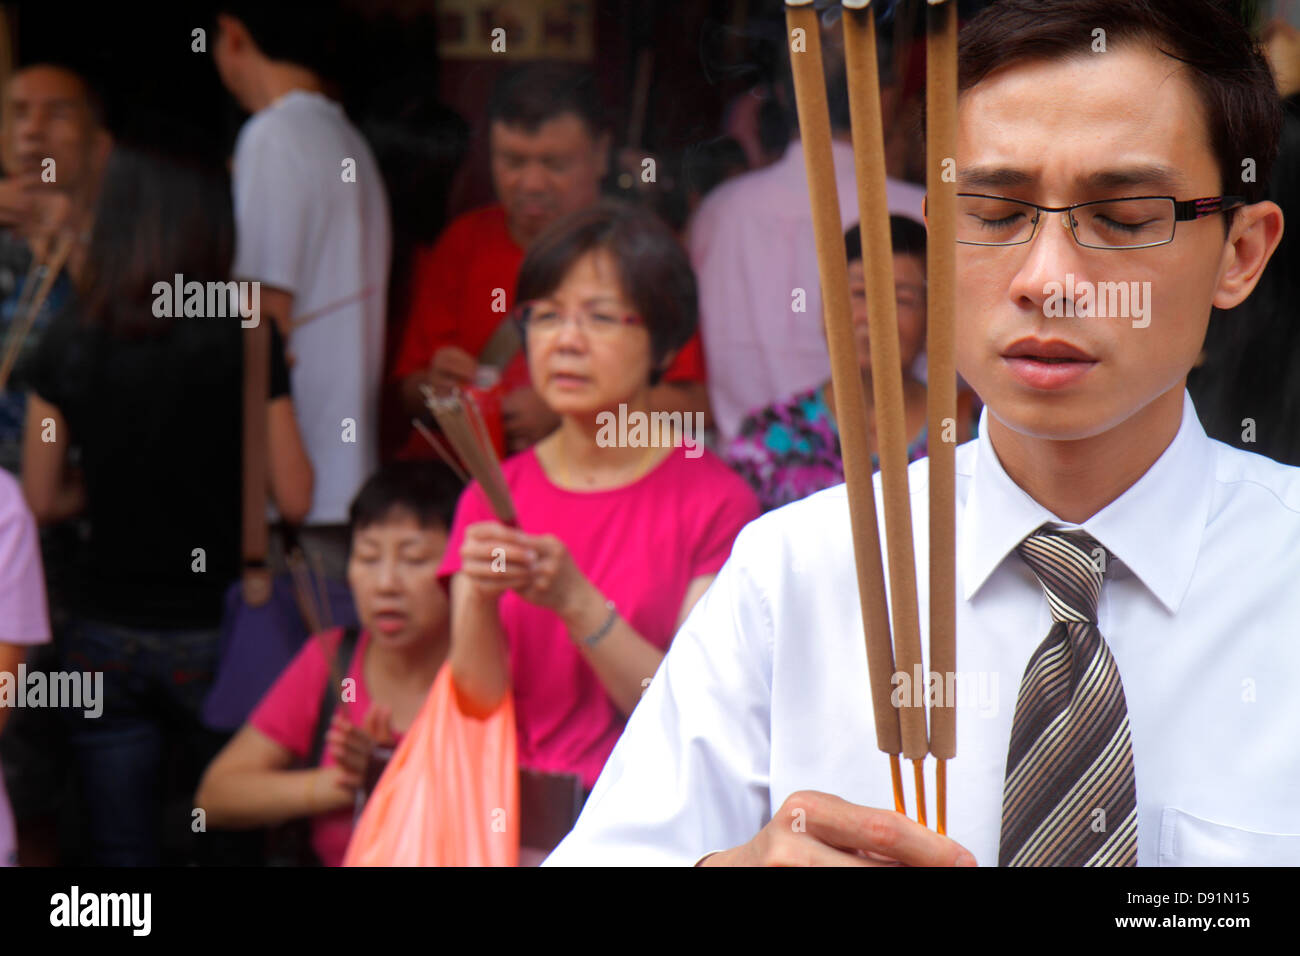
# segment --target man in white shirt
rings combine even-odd
[[[324,96],[324,80],[315,70],[332,21],[329,7],[227,2],[228,13],[220,14],[213,55],[224,84],[251,116],[239,133],[232,164],[237,236],[234,277],[260,282],[260,314],[277,322],[292,358],[291,386],[304,440],[316,475],[313,505],[302,536],[307,547],[323,555],[327,573],[342,578],[346,562],[348,505],[367,476],[377,467],[378,402],[383,360],[386,297],[391,250],[388,202],[373,153],[338,103]]]
[[[893,812],[888,760],[876,747],[844,487],[833,488],[758,519],[740,534],[727,565],[681,629],[604,769],[577,825],[547,864],[1023,864],[1004,834],[1017,712],[1032,709],[1021,688],[1027,665],[1059,629],[1099,632],[1121,680],[1128,713],[1121,742],[1136,813],[1101,824],[1107,839],[1131,841],[1122,865],[1300,864],[1300,749],[1294,739],[1300,720],[1300,471],[1207,439],[1184,387],[1214,306],[1228,310],[1249,296],[1280,237],[1281,211],[1261,198],[1281,124],[1270,74],[1243,28],[1211,0],[1002,0],[971,22],[961,36],[958,189],[1057,209],[1089,201],[1158,196],[1201,202],[1085,207],[1065,213],[967,197],[958,200],[958,366],[986,403],[978,439],[957,449],[957,755],[948,765],[948,838]],[[1043,528],[1079,528],[1104,549],[1098,598],[1076,619],[1021,556]],[[1127,315],[1061,316],[1061,282],[1082,306],[1087,282],[1140,282],[1146,304]],[[928,607],[927,459],[910,468],[920,607]],[[1094,55],[1080,23],[1106,30],[1107,53]],[[1259,164],[1258,182],[1241,181],[1239,156]],[[1096,813],[1073,807],[1082,831]],[[1039,864],[1071,862],[1049,851]],[[1047,769],[1070,764],[1056,752]]]
[[[689,225],[688,247],[699,285],[700,332],[708,369],[708,393],[720,439],[734,438],[746,414],[826,382],[831,370],[822,329],[821,295],[802,143],[795,139],[776,163],[721,184],[704,199]],[[846,226],[859,220],[845,81],[842,66],[842,30],[838,27],[823,31],[828,64],[828,89],[834,133],[833,155],[841,217]],[[891,177],[886,184],[889,211],[921,221],[922,187]],[[787,63],[786,98],[794,104]]]

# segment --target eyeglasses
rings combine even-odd
[[[544,301],[531,301],[518,305],[511,315],[525,333],[537,335],[548,335],[556,333],[566,322],[566,315],[551,303]],[[616,334],[624,327],[645,325],[642,317],[633,313],[623,313],[607,309],[600,310],[580,309],[575,314],[578,326],[584,333],[597,337],[608,337]]]
[[[957,197],[956,240],[964,245],[1005,246],[1029,243],[1035,236],[1044,213],[1064,213],[1064,224],[1080,247],[1099,249],[1127,249],[1155,247],[1173,242],[1176,222],[1193,221],[1245,205],[1245,197],[1223,196],[1180,201],[1168,196],[1144,196],[1091,201],[1060,207],[1049,207],[1014,199],[979,194],[959,193]]]

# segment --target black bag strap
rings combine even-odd
[[[307,768],[314,768],[319,766],[324,750],[326,736],[339,696],[342,680],[353,657],[359,638],[359,628],[349,627],[344,629],[322,693],[318,717],[313,733],[312,745],[308,757]]]
[[[242,425],[241,552],[242,591],[244,602],[253,607],[264,606],[270,599],[272,591],[271,573],[267,566],[268,528],[266,520],[268,465],[268,407],[271,341],[269,319],[241,332],[243,352]]]

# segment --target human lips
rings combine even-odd
[[[566,372],[555,372],[550,375],[550,381],[554,384],[563,387],[578,387],[587,384],[589,378],[574,373]]]
[[[373,622],[376,629],[385,634],[393,634],[402,630],[406,625],[409,618],[404,612],[393,610],[384,610],[376,613],[373,618]]]
[[[1045,340],[1029,337],[1015,341],[1002,352],[1002,357],[1016,378],[1031,388],[1048,390],[1062,388],[1081,380],[1098,364],[1098,359],[1080,347],[1059,339]]]
[[[550,204],[541,202],[531,201],[522,201],[517,207],[520,215],[526,218],[541,218],[549,216],[553,214],[553,210]]]
[[[1016,341],[1001,354],[1006,358],[1021,357],[1036,359],[1096,362],[1096,358],[1081,348],[1059,339],[1041,340],[1030,336]]]

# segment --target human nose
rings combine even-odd
[[[527,162],[520,171],[519,184],[523,190],[530,193],[546,192],[549,180],[542,162]]]
[[[1027,255],[1012,280],[1009,293],[1013,299],[1024,306],[1041,312],[1052,295],[1049,291],[1049,283],[1063,283],[1068,273],[1081,274],[1081,250],[1071,230],[1071,211],[1049,212],[1039,210],[1039,220],[1032,239],[1025,245],[1006,248],[1027,250]]]
[[[560,317],[560,324],[556,333],[556,344],[575,349],[580,349],[585,346],[589,329],[589,324],[586,314],[579,310],[571,313],[562,313]]]
[[[399,589],[400,577],[397,559],[390,555],[381,559],[376,570],[376,581],[377,589],[381,592],[391,592]]]
[[[15,121],[15,132],[18,139],[23,140],[40,139],[44,134],[48,118],[45,110],[38,105],[25,111],[21,117]]]

